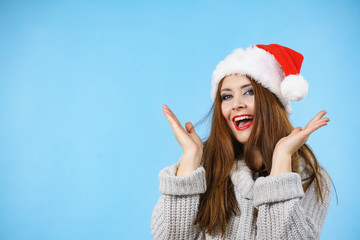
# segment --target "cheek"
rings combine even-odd
[[[228,119],[230,115],[230,112],[227,106],[223,104],[222,103],[221,108],[222,114],[225,119]]]
[[[226,112],[223,105],[221,105],[221,111],[224,118],[226,118]]]
[[[250,106],[253,111],[255,111],[255,97],[253,97],[250,103]]]
[[[229,108],[226,106],[222,105],[221,109],[222,113],[222,114],[230,128],[231,130],[232,126],[231,127],[232,123],[230,119],[231,112]]]

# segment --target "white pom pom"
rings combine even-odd
[[[306,80],[300,75],[289,75],[282,81],[281,86],[281,93],[286,100],[291,101],[297,101],[302,99],[307,95],[308,91],[308,84]]]

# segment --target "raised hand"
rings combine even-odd
[[[294,128],[292,132],[287,136],[279,140],[275,147],[273,157],[273,162],[272,166],[271,175],[284,172],[291,172],[291,156],[304,144],[305,144],[311,134],[315,131],[321,127],[326,125],[331,120],[328,118],[322,118],[327,112],[324,110],[318,113],[304,128],[298,127]]]
[[[197,135],[191,122],[187,122],[185,125],[185,130],[182,126],[180,122],[173,112],[170,109],[167,105],[162,105],[163,112],[173,130],[175,136],[177,140],[181,146],[183,150],[183,155],[181,158],[179,167],[177,172],[177,176],[182,176],[196,169],[200,166],[203,150],[203,144],[199,136]]]

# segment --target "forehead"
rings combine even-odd
[[[251,84],[251,83],[250,79],[246,76],[242,75],[234,74],[232,75],[226,76],[223,80],[221,88],[221,90],[226,89],[235,89],[245,85]]]

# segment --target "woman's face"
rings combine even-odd
[[[246,143],[249,137],[252,130],[252,125],[254,120],[255,110],[255,98],[253,88],[251,83],[248,77],[241,75],[229,75],[223,79],[223,81],[220,93],[221,99],[222,99],[221,106],[222,113],[228,124],[230,128],[233,132],[237,140],[241,143]]]

